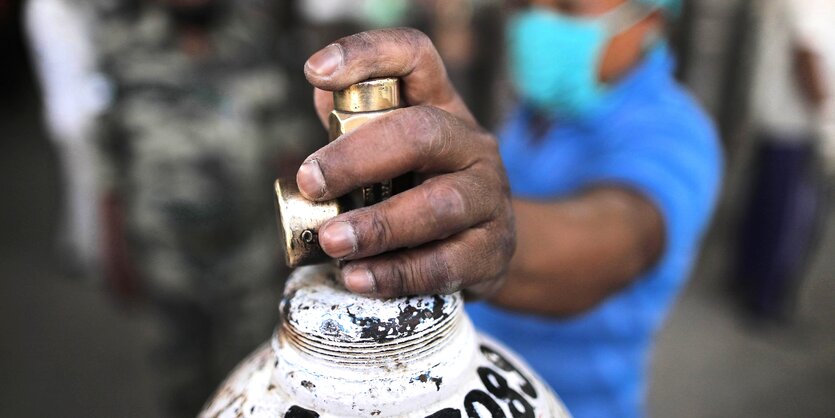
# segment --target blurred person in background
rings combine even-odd
[[[835,172],[835,97],[833,93],[835,81],[835,0],[770,0],[758,2],[755,9],[758,34],[755,38],[754,82],[752,91],[755,150],[755,171],[747,215],[744,219],[741,237],[741,257],[738,262],[735,282],[746,308],[756,315],[765,318],[782,318],[788,313],[825,218],[823,207],[825,187],[824,171]]]
[[[43,99],[45,123],[59,159],[63,184],[63,208],[57,253],[62,267],[66,272],[76,277],[90,279],[98,275],[100,254],[98,204],[95,168],[94,131],[96,118],[107,106],[110,99],[109,85],[96,66],[91,29],[93,9],[91,2],[68,0],[30,0],[26,3],[25,24]]]
[[[321,227],[319,238],[325,253],[343,260],[344,285],[353,292],[381,297],[463,289],[471,295],[488,297],[488,301],[467,305],[475,325],[515,349],[557,391],[575,417],[635,417],[644,415],[647,369],[653,338],[689,274],[714,206],[721,175],[722,156],[714,126],[695,101],[673,78],[674,63],[664,38],[665,23],[675,20],[681,5],[675,0],[536,0],[519,4],[507,26],[510,72],[520,100],[499,135],[499,144],[478,124],[451,84],[437,51],[425,35],[410,29],[371,31],[338,40],[315,54],[306,62],[306,77],[316,88],[317,108],[324,121],[331,104],[327,92],[371,76],[403,76],[404,96],[413,107],[398,110],[335,141],[308,157],[296,176],[301,193],[314,200],[331,199],[370,180],[402,173],[402,166],[415,167],[429,180],[380,204],[338,216]],[[396,133],[399,147],[380,146]],[[499,156],[500,152],[509,181],[511,199]],[[375,151],[374,162],[362,157]]]
[[[675,63],[664,36],[666,23],[673,23],[681,8],[680,0],[531,0],[511,17],[507,27],[509,70],[521,102],[500,132],[500,148],[512,188],[518,245],[505,284],[489,302],[468,307],[476,326],[503,341],[519,353],[552,385],[575,417],[635,417],[645,415],[646,377],[653,338],[688,276],[713,209],[720,181],[722,155],[714,126],[696,102],[674,78]]]
[[[311,130],[302,103],[309,102],[309,94],[294,87],[303,85],[279,59],[285,19],[279,6],[255,0],[95,0],[94,35],[95,61],[113,88],[112,104],[101,118],[99,128],[100,180],[106,273],[112,288],[123,297],[146,300],[159,332],[152,337],[154,367],[163,410],[167,416],[193,416],[230,369],[270,335],[277,320],[278,291],[284,276],[277,245],[272,194],[272,180],[295,170],[302,158],[326,138]]]

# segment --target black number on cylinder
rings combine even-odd
[[[445,408],[447,409],[440,410],[424,418],[461,418],[461,414],[460,410],[452,408]]]
[[[525,398],[517,392],[509,387],[505,378],[489,368],[485,367],[479,367],[478,373],[483,383],[490,393],[499,399],[506,400],[510,409],[511,413],[514,418],[534,418],[533,408]]]
[[[317,418],[320,416],[317,412],[305,409],[298,406],[293,406],[285,413],[284,418]]]
[[[485,345],[481,345],[480,348],[481,352],[495,365],[504,371],[517,373],[523,380],[524,384],[520,386],[521,390],[526,394],[530,396],[535,400],[538,396],[536,391],[529,379],[503,356]]]
[[[480,404],[486,408],[490,413],[492,418],[506,418],[506,415],[496,401],[486,393],[480,390],[471,390],[466,396],[464,402],[465,408],[468,418],[484,418],[478,412],[475,407],[476,403]]]

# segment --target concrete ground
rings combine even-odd
[[[31,99],[0,109],[0,275],[0,417],[82,416],[87,417],[139,417],[158,416],[152,400],[153,386],[147,358],[143,354],[147,324],[141,313],[117,308],[105,295],[90,286],[61,277],[51,260],[59,199],[59,180],[54,154],[38,126],[35,101]],[[792,321],[767,327],[755,326],[740,315],[726,294],[722,279],[730,234],[718,228],[709,238],[699,268],[661,335],[655,356],[649,409],[655,417],[835,417],[835,257],[828,256],[835,247],[835,223],[827,229],[822,247],[803,289],[799,311]]]
[[[656,417],[705,418],[718,417],[835,417],[835,276],[835,260],[830,255],[835,247],[835,225],[829,223],[823,243],[800,292],[797,312],[790,320],[777,324],[759,324],[745,317],[728,296],[722,278],[727,277],[722,271],[726,244],[714,236],[708,241],[700,266],[660,336],[654,359],[653,382],[650,392],[650,413]]]

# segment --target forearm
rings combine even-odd
[[[802,93],[805,99],[817,110],[824,104],[829,94],[825,81],[822,69],[823,65],[820,61],[820,57],[815,52],[810,49],[798,46],[794,52],[794,59],[795,77]]]
[[[569,315],[582,312],[598,304],[610,294],[627,285],[656,261],[663,247],[663,223],[657,209],[643,197],[621,188],[609,187],[596,189],[564,201],[544,203],[514,200],[514,210],[516,215],[517,249],[511,263],[507,281],[491,300],[495,304],[508,309],[547,315]]]

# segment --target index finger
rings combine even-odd
[[[343,89],[353,84],[373,78],[384,77],[398,77],[402,79],[403,96],[409,105],[427,105],[440,108],[470,123],[475,123],[474,119],[453,86],[448,77],[442,61],[430,39],[420,31],[408,28],[397,28],[368,31],[342,38],[314,54],[305,64],[305,74],[309,82],[318,89],[332,91]],[[317,105],[320,114],[326,105]],[[317,94],[317,103],[319,99],[322,94]]]

